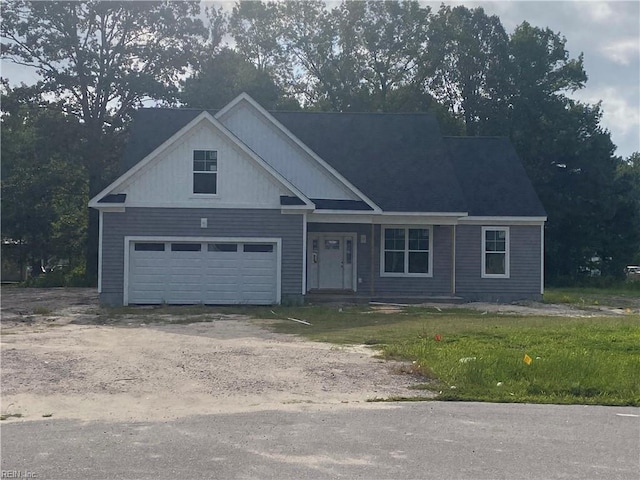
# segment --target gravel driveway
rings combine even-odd
[[[2,415],[20,414],[10,419],[35,420],[52,417],[86,420],[138,421],[172,419],[195,414],[222,413],[268,409],[303,409],[311,404],[316,408],[341,403],[364,402],[368,399],[416,395],[409,387],[421,379],[401,373],[403,364],[376,359],[374,350],[363,346],[339,347],[302,340],[296,337],[272,333],[259,322],[240,315],[224,315],[214,312],[189,316],[190,324],[171,324],[182,317],[172,318],[142,309],[112,320],[98,307],[95,289],[21,289],[2,288],[2,325],[1,348]]]

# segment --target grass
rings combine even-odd
[[[572,288],[546,288],[544,298],[545,303],[562,303],[586,307],[607,305],[612,307],[625,308],[640,308],[640,282],[630,282],[625,284],[621,284],[615,287],[603,288],[576,287]]]
[[[383,357],[410,361],[413,370],[429,380],[416,387],[435,392],[437,399],[478,401],[618,405],[640,405],[640,315],[632,314],[622,316],[589,318],[495,315],[460,309],[407,308],[388,315],[362,306],[341,308],[318,307],[278,308],[273,315],[269,310],[252,312],[263,318],[295,318],[310,321],[310,327],[286,320],[275,322],[272,327],[277,332],[300,334],[313,340],[343,344],[369,344],[379,348]],[[526,353],[533,360],[529,366],[523,360]]]

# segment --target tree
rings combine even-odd
[[[635,229],[630,227],[629,204],[624,192],[623,181],[616,176],[622,160],[614,155],[615,147],[608,132],[600,124],[602,114],[600,105],[587,105],[567,98],[566,93],[584,86],[587,79],[581,54],[577,59],[570,59],[565,47],[566,39],[550,30],[533,27],[526,22],[516,28],[510,40],[511,63],[510,136],[548,213],[546,248],[547,276],[553,282],[577,278],[596,269],[604,275],[622,276],[622,265],[628,260],[632,246],[637,244]]]
[[[482,8],[469,9],[463,6],[451,7],[443,5],[430,21],[429,42],[423,57],[422,75],[426,80],[427,90],[439,101],[446,105],[453,114],[463,119],[467,135],[488,135],[505,134],[507,129],[507,114],[509,94],[509,39],[498,16],[487,16]]]
[[[422,8],[417,1],[391,2],[365,1],[367,2],[344,2],[339,9],[340,42],[344,54],[355,57],[358,63],[357,74],[361,78],[360,89],[368,100],[369,104],[366,109],[370,111],[386,111],[390,110],[389,97],[391,92],[417,82],[418,68],[420,61],[420,52],[426,47],[428,38],[428,19],[430,11],[429,7]]]
[[[279,41],[281,34],[282,26],[280,8],[276,2],[246,1],[237,1],[233,9],[229,22],[229,31],[234,38],[236,51],[247,60],[254,64],[259,71],[269,71],[274,74],[283,64],[283,50]]]
[[[39,104],[30,88],[19,88],[12,90],[4,83],[2,95],[2,238],[16,247],[21,257],[15,259],[17,263],[30,265],[35,275],[51,259],[68,259],[73,268],[84,263],[87,220],[86,215],[86,204],[88,200],[88,181],[81,159],[83,144],[80,134],[82,127],[76,118]]]
[[[284,106],[295,108],[295,103],[285,101],[282,89],[278,87],[268,73],[260,70],[236,52],[225,47],[217,54],[202,62],[199,71],[184,81],[180,97],[182,103],[189,108],[220,109],[242,92],[246,92],[261,105],[269,110]]]
[[[207,33],[198,17],[199,2],[127,1],[107,2],[92,0],[81,2],[48,2],[11,0],[2,3],[2,23],[0,29],[3,57],[18,64],[33,67],[41,79],[37,87],[43,98],[53,96],[60,111],[76,116],[81,122],[86,149],[82,156],[89,181],[89,195],[97,194],[109,179],[105,172],[113,173],[112,160],[117,151],[109,135],[124,126],[133,110],[147,99],[174,100],[179,79],[193,62]],[[87,277],[95,281],[97,270],[97,216],[93,211],[89,219],[89,240],[87,252]]]
[[[640,265],[640,152],[634,152],[625,160],[620,162],[617,169],[616,182],[616,192],[621,198],[621,207],[616,219],[621,224],[618,230],[628,233],[624,237],[612,238],[612,242],[624,243],[624,250],[621,256],[621,262],[616,265],[618,268],[623,266],[622,263]]]

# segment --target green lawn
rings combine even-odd
[[[605,405],[640,405],[640,315],[634,314],[612,317],[583,318],[500,315],[461,309],[444,309],[408,307],[393,313],[381,313],[366,306],[336,307],[307,306],[296,308],[281,307],[273,310],[257,310],[250,313],[263,318],[296,318],[313,323],[310,327],[288,320],[274,322],[272,328],[278,332],[299,334],[313,340],[343,344],[367,344],[376,346],[384,357],[411,361],[415,371],[425,376],[425,381],[416,387],[436,392],[438,399],[513,402],[598,404]],[[525,354],[533,361],[528,365],[523,361]]]
[[[584,287],[580,288],[576,287],[572,288],[546,288],[543,300],[547,303],[563,303],[570,304],[582,307],[590,307],[606,305],[611,307],[640,309],[640,281],[636,282],[630,282],[607,288],[588,288]]]

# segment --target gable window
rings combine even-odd
[[[381,276],[431,276],[432,250],[431,227],[383,227],[382,231]]]
[[[217,194],[217,151],[211,150],[193,150],[193,194]]]
[[[509,278],[509,231],[508,227],[482,227],[482,277],[491,278]]]

